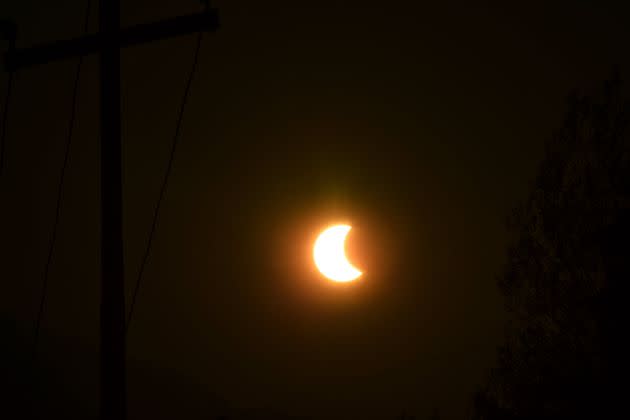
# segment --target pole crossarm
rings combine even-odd
[[[119,47],[126,47],[198,32],[215,32],[219,26],[219,17],[217,9],[209,9],[205,12],[182,16],[154,23],[142,24],[120,30],[117,34],[113,34]],[[13,49],[4,54],[4,66],[7,71],[13,71],[23,68],[35,66],[51,62],[100,52],[106,42],[112,42],[105,38],[112,36],[99,33],[80,38],[55,42],[50,44],[40,45],[22,49]]]

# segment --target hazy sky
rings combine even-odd
[[[424,417],[437,406],[445,419],[464,417],[471,392],[492,364],[503,321],[502,303],[494,282],[502,267],[506,235],[503,223],[511,207],[525,197],[545,140],[562,121],[564,99],[572,88],[590,89],[608,76],[615,63],[627,74],[628,11],[603,2],[519,3],[518,7],[448,2],[288,1],[213,1],[220,10],[222,27],[217,34],[206,37],[153,250],[130,331],[128,346],[130,419],[152,412],[151,418],[207,418],[212,413],[281,413],[317,419],[354,418],[391,418],[404,412]],[[75,62],[69,61],[21,71],[16,78],[8,132],[6,175],[0,182],[0,313],[7,336],[30,337],[38,302],[68,119]],[[79,110],[44,321],[41,351],[47,379],[42,391],[84,417],[93,414],[97,393],[98,293],[98,132],[97,59],[87,58],[80,85]],[[123,53],[123,122],[127,285],[130,292],[138,271],[194,47],[194,36],[127,49]],[[0,4],[0,17],[11,16],[20,24],[19,46],[79,36],[86,2],[74,0],[51,2],[24,0]],[[317,230],[338,219],[354,224],[348,251],[367,272],[360,284],[340,288],[320,279],[308,258]],[[143,23],[200,10],[197,1],[128,1],[123,5],[123,24]],[[91,28],[97,29],[95,6]]]

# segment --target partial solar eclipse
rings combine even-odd
[[[315,242],[313,252],[313,256],[315,264],[320,272],[329,279],[336,282],[349,282],[355,280],[362,275],[362,272],[352,265],[347,259],[345,252],[345,241],[348,234],[351,229],[350,225],[336,225],[326,229],[320,234]]]

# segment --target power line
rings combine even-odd
[[[83,56],[79,56],[73,86],[71,112],[68,129],[68,134],[66,139],[64,155],[59,182],[57,188],[55,214],[44,272],[42,286],[41,297],[36,319],[34,337],[34,353],[36,353],[45,306],[47,295],[50,271],[52,264],[60,219],[63,189],[68,165],[76,117],[78,92],[81,70],[83,62]],[[87,0],[86,10],[83,31],[87,34],[89,27],[89,21],[91,6],[91,0]]]
[[[8,115],[9,115],[9,109],[11,101],[11,95],[14,77],[14,71],[10,69],[7,81],[7,86],[4,103],[2,118],[2,127],[0,135],[0,178],[2,177],[4,168],[5,152]],[[0,20],[0,36],[9,42],[9,52],[12,52],[15,48],[17,33],[17,28],[14,22],[7,20]]]
[[[0,178],[2,177],[4,169],[5,151],[6,139],[7,127],[7,123],[9,111],[9,107],[11,99],[12,85],[13,87],[14,72],[10,70],[8,77],[7,84],[7,88],[5,96],[2,119],[2,130],[0,136]]]
[[[192,67],[187,80],[176,124],[176,128],[172,142],[167,166],[160,190],[158,198],[154,212],[146,248],[140,266],[138,275],[132,296],[130,307],[125,328],[125,333],[128,332],[141,283],[150,254],[157,226],[158,219],[161,206],[164,199],[166,189],[172,170],[176,149],[179,142],[181,128],[184,114],[187,103],[192,82],[198,66],[198,60],[203,36],[203,32],[199,32],[197,36],[196,45]]]

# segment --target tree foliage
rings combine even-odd
[[[508,224],[513,237],[508,253],[508,261],[499,282],[509,316],[504,345],[499,348],[497,366],[491,371],[486,387],[475,394],[474,417],[478,419],[555,419],[612,417],[621,403],[620,381],[625,330],[622,320],[629,271],[624,258],[628,256],[627,242],[630,235],[630,141],[628,134],[630,107],[623,97],[621,82],[615,78],[607,83],[597,97],[572,95],[568,102],[568,111],[563,125],[549,140],[530,195],[514,212]]]

